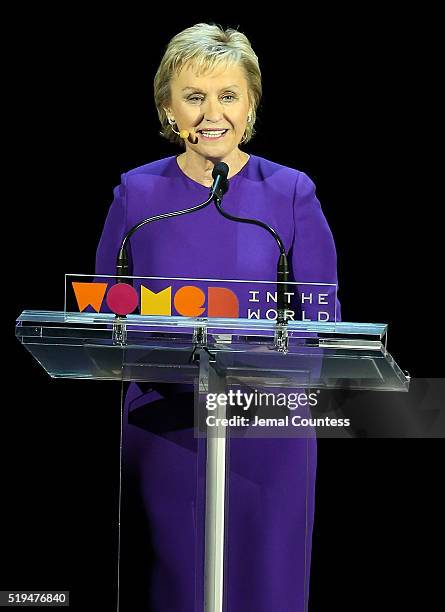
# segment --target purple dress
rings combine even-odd
[[[200,608],[195,599],[202,568],[196,565],[196,532],[203,518],[197,505],[197,444],[192,427],[193,398],[191,392],[178,386],[150,385],[150,389],[131,382],[125,401],[123,440],[123,501],[131,510],[133,563],[123,571],[132,577],[133,610],[143,609],[158,612],[194,612]],[[227,608],[228,612],[302,612],[307,609],[315,490],[316,458],[316,438],[235,438],[230,441],[229,512],[228,519]],[[274,280],[279,252],[276,243],[261,227],[225,220],[212,205],[198,212],[153,223],[141,229],[131,239],[132,275],[149,276]],[[283,240],[291,262],[293,278],[298,281],[337,283],[336,255],[333,237],[315,194],[315,185],[304,173],[251,154],[248,162],[230,181],[230,188],[224,199],[224,208],[234,215],[262,220],[275,228]],[[208,198],[209,189],[186,176],[173,156],[141,166],[122,175],[121,185],[116,188],[97,251],[96,274],[114,274],[115,257],[122,237],[136,223],[150,216],[193,206]],[[123,514],[121,530],[127,529]],[[338,302],[336,320],[341,320]]]

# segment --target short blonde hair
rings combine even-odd
[[[172,131],[165,110],[171,99],[170,81],[174,74],[179,73],[187,62],[191,61],[198,75],[212,70],[216,67],[237,63],[243,68],[248,84],[251,121],[247,124],[245,133],[241,142],[246,144],[255,134],[254,126],[256,118],[256,114],[262,94],[261,74],[257,57],[252,48],[250,42],[246,36],[237,30],[229,28],[225,30],[220,26],[215,24],[199,23],[184,30],[173,37],[167,47],[154,79],[154,97],[159,119],[162,127],[161,135],[170,141],[185,147],[184,140]]]

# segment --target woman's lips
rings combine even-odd
[[[229,130],[226,130],[221,132],[221,135],[217,136],[208,136],[201,132],[197,132],[203,140],[209,141],[214,140],[219,140],[223,138],[225,138],[224,137],[228,131]]]

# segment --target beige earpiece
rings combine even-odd
[[[166,112],[168,121],[173,132],[179,135],[182,139],[187,140],[192,144],[198,144],[198,139],[196,133],[193,129],[187,130],[183,129],[178,132],[178,131],[174,129],[175,120],[172,117],[168,116],[167,111]]]
[[[197,144],[198,143],[198,139],[194,130],[190,130],[190,131],[184,129],[179,132],[180,137],[185,140],[187,140],[191,143],[193,144]]]

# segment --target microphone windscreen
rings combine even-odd
[[[221,175],[222,179],[227,180],[227,177],[229,172],[229,168],[227,164],[223,162],[218,162],[214,167],[212,172],[212,176],[214,180],[219,175]]]

